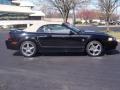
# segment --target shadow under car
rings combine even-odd
[[[86,56],[88,55],[84,52],[82,53],[78,52],[80,53],[76,52],[72,53],[73,52],[61,52],[63,53],[59,52],[53,53],[54,52],[51,53],[45,52],[43,53],[37,53],[35,57],[44,56]],[[109,51],[104,54],[108,55],[115,55],[120,54],[120,51],[116,50],[111,50],[113,51]],[[22,56],[22,54],[18,51],[16,52],[15,53],[14,51],[13,56]]]

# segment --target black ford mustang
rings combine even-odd
[[[46,24],[48,25],[43,25],[39,27],[36,31],[37,32],[30,32],[15,30],[13,30],[9,32],[9,37],[7,41],[6,39],[6,45],[8,49],[16,50],[20,50],[23,56],[30,57],[35,56],[37,52],[86,52],[88,55],[93,56],[99,56],[106,52],[106,51],[116,49],[116,48],[118,44],[115,38],[104,33],[100,32],[96,32],[90,31],[80,30],[77,28],[69,24]]]

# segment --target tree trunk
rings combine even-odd
[[[66,23],[67,23],[68,19],[69,12],[65,12],[62,16],[63,16],[63,22]]]
[[[107,16],[106,26],[107,28],[107,32],[111,31],[110,30],[109,25],[110,19],[110,15],[109,14],[105,15]]]
[[[76,19],[75,10],[75,6],[73,9],[73,25],[75,25]]]
[[[106,22],[107,32],[111,31],[110,30],[109,25],[109,21]]]
[[[68,18],[66,16],[63,18],[63,22],[66,23],[67,23]]]

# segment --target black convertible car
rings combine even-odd
[[[79,29],[69,24],[63,23],[65,24],[48,24],[40,26],[35,30],[37,32],[29,32],[18,30],[11,30],[9,33],[9,37],[6,41],[6,45],[8,49],[16,50],[20,50],[20,51],[23,56],[30,57],[35,56],[37,52],[86,52],[88,55],[93,56],[99,56],[105,53],[106,51],[116,49],[116,48],[118,44],[115,38],[104,33],[100,32],[96,32],[83,30],[79,30]],[[35,29],[34,27],[33,29]]]

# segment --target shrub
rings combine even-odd
[[[80,21],[76,21],[75,24],[82,24],[82,22]]]

